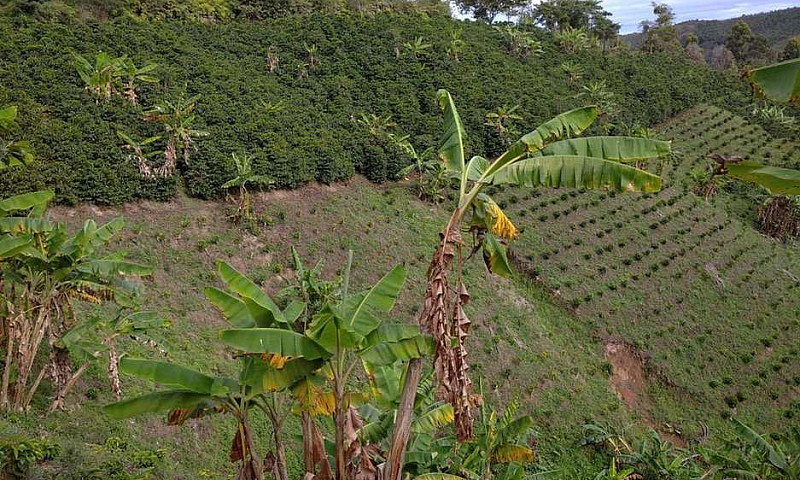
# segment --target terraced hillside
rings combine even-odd
[[[707,153],[737,154],[767,163],[796,167],[800,161],[800,145],[786,139],[772,138],[760,128],[716,107],[700,106],[678,116],[657,128],[658,137],[673,140],[674,154],[661,164],[650,167],[662,171],[666,186],[659,194],[630,197],[604,193],[555,190],[526,193],[507,189],[499,195],[524,232],[513,248],[518,264],[552,291],[554,296],[610,344],[627,343],[646,360],[652,380],[643,393],[646,413],[654,425],[679,424],[689,437],[700,429],[698,421],[715,423],[734,415],[777,430],[800,418],[800,352],[800,248],[763,237],[744,218],[731,214],[734,194],[723,192],[709,204],[693,194],[691,172],[707,164]]]

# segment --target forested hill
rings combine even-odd
[[[38,160],[29,170],[0,174],[0,190],[7,194],[46,187],[54,188],[60,203],[87,201],[115,205],[138,198],[169,199],[182,183],[190,195],[207,198],[222,194],[221,185],[234,174],[231,153],[252,154],[255,172],[273,178],[275,187],[295,187],[314,180],[333,182],[360,172],[375,181],[390,179],[411,160],[385,134],[408,135],[417,152],[435,144],[440,130],[435,91],[447,87],[458,101],[462,117],[471,133],[470,154],[497,155],[505,142],[494,128],[484,125],[486,112],[519,104],[517,127],[521,132],[564,110],[589,103],[611,102],[607,127],[619,133],[654,124],[698,103],[722,103],[729,108],[749,104],[749,93],[738,78],[695,65],[683,56],[644,54],[623,49],[606,51],[599,47],[568,48],[555,42],[551,34],[537,28],[523,34],[478,23],[457,21],[442,15],[388,12],[365,16],[343,11],[335,14],[288,17],[258,22],[232,20],[213,23],[177,21],[138,21],[123,16],[104,21],[89,20],[40,22],[29,15],[0,19],[0,76],[0,105],[18,104],[22,136],[32,143]],[[145,121],[143,114],[158,104],[177,103],[197,95],[192,128],[209,134],[193,139],[188,161],[180,160],[178,175],[144,179],[119,132],[137,141],[161,135],[144,149],[155,169],[166,147],[163,123]],[[99,100],[87,90],[75,67],[77,53],[93,62],[99,50],[115,57],[126,55],[140,67],[154,61],[157,83],[138,82],[138,105],[131,105],[122,94]]]
[[[742,16],[724,20],[692,20],[679,23],[675,25],[681,38],[690,33],[694,33],[698,36],[700,44],[704,49],[710,50],[716,45],[723,44],[726,36],[737,21],[742,20],[749,25],[754,34],[763,35],[773,49],[780,50],[785,44],[787,40],[800,33],[800,7]],[[639,48],[643,41],[642,33],[634,33],[622,36],[622,39],[635,48]]]

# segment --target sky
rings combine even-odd
[[[785,1],[775,0],[658,0],[670,4],[676,16],[676,23],[688,20],[710,20],[734,18],[742,15],[758,13],[800,6],[800,0],[789,0]],[[653,20],[651,0],[602,0],[603,8],[612,13],[612,20],[621,24],[621,33],[625,34],[640,31],[639,23],[643,20]],[[452,12],[458,18],[467,18],[470,16],[459,12],[458,7],[452,4]],[[539,0],[533,0],[537,4]]]
[[[800,6],[799,1],[749,0],[665,0],[671,6],[676,16],[676,23],[688,20],[699,19],[703,20],[724,19],[736,17],[743,15]],[[639,30],[639,22],[646,19],[653,19],[651,2],[647,0],[603,0],[602,4],[605,9],[613,14],[612,19],[616,22],[621,24],[621,34],[631,33]]]

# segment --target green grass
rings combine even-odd
[[[224,321],[203,298],[203,286],[217,284],[213,261],[223,259],[244,270],[275,295],[290,276],[289,246],[295,245],[307,263],[325,259],[325,275],[332,276],[342,267],[348,247],[355,250],[354,281],[361,286],[374,282],[394,264],[405,263],[410,272],[407,284],[393,313],[394,320],[413,322],[424,290],[425,271],[441,226],[446,222],[446,210],[418,201],[403,184],[379,187],[357,178],[346,186],[310,186],[298,191],[265,193],[254,200],[259,216],[269,222],[255,236],[225,220],[229,205],[184,198],[166,204],[145,202],[102,210],[88,206],[55,209],[53,215],[76,227],[88,216],[103,222],[122,214],[129,225],[118,244],[131,258],[155,266],[156,273],[147,283],[141,307],[165,312],[173,324],[158,340],[168,359],[209,372],[232,373],[233,359],[215,338]],[[483,376],[485,393],[494,405],[516,397],[537,420],[541,465],[559,466],[566,472],[585,473],[601,469],[575,447],[584,421],[603,417],[621,425],[633,425],[635,416],[626,411],[610,389],[601,344],[592,338],[590,329],[559,307],[549,304],[538,286],[490,277],[478,259],[466,267],[466,282],[474,298],[467,311],[474,323],[469,345],[475,380]],[[26,417],[4,416],[0,427],[14,432],[54,437],[72,453],[49,467],[51,472],[76,471],[101,462],[94,446],[119,436],[139,448],[164,447],[169,458],[152,471],[153,478],[230,478],[235,468],[225,460],[233,434],[231,423],[222,417],[203,419],[181,428],[166,426],[163,417],[152,416],[119,423],[104,416],[98,407],[111,400],[102,362],[90,372],[71,397],[68,410],[38,421],[47,399],[41,398],[34,413]],[[292,478],[299,477],[302,460],[296,420],[288,425],[292,444],[288,450]],[[158,350],[129,341],[123,349],[137,355],[160,357]],[[125,395],[144,393],[152,387],[124,376]],[[255,424],[263,453],[269,447],[267,422]]]
[[[798,248],[765,239],[737,216],[729,214],[727,192],[710,206],[683,189],[689,164],[698,164],[708,150],[692,144],[681,124],[715,110],[702,106],[659,128],[660,137],[674,138],[677,154],[664,165],[668,188],[656,195],[619,195],[565,191],[503,191],[496,196],[524,232],[512,248],[522,272],[512,281],[489,276],[479,259],[466,264],[465,280],[473,299],[466,310],[473,323],[468,345],[474,379],[483,378],[484,393],[493,406],[518,398],[522,411],[535,417],[540,460],[533,469],[558,468],[562,479],[589,478],[606,466],[606,459],[578,446],[586,421],[606,422],[635,439],[651,426],[664,432],[677,427],[689,441],[699,432],[698,420],[709,424],[712,440],[727,428],[723,418],[734,414],[762,431],[777,432],[796,419],[798,378],[798,284],[780,270],[800,276]],[[409,272],[407,284],[392,314],[394,321],[413,322],[422,297],[428,261],[447,216],[446,207],[419,202],[404,184],[377,186],[358,178],[343,184],[257,194],[253,202],[262,225],[251,233],[225,219],[231,205],[181,197],[169,203],[142,202],[104,209],[86,205],[54,208],[52,215],[76,228],[88,217],[102,222],[123,214],[128,225],[117,245],[133,259],[156,267],[140,306],[165,313],[173,325],[156,337],[168,360],[218,374],[232,374],[235,362],[215,338],[225,323],[203,296],[203,287],[217,284],[214,261],[221,258],[246,272],[275,296],[291,276],[289,246],[295,245],[307,263],[325,259],[325,275],[333,277],[345,262],[347,248],[355,250],[354,281],[359,286],[371,284],[395,264],[404,262]],[[69,399],[68,409],[44,419],[46,385],[31,414],[0,416],[0,431],[55,438],[66,452],[34,478],[110,478],[122,459],[129,468],[142,452],[163,450],[167,458],[134,471],[158,479],[231,479],[236,467],[226,460],[234,428],[228,417],[207,418],[170,428],[159,415],[118,422],[104,416],[99,407],[111,401],[103,361],[93,367]],[[608,340],[628,342],[642,354],[647,378],[640,405],[626,406],[609,386],[612,368],[604,353]],[[288,422],[290,477],[300,478],[301,462],[298,421]],[[139,356],[161,357],[159,350],[127,339],[121,349]],[[147,392],[153,387],[124,375],[123,386],[126,396]],[[269,425],[259,418],[254,425],[262,454],[269,449]],[[726,283],[722,291],[713,283],[705,266],[711,263]],[[118,437],[130,447],[111,451],[101,446]],[[745,125],[728,135],[735,142]]]
[[[651,377],[662,379],[650,383],[653,423],[679,425],[689,439],[698,432],[701,420],[715,429],[725,428],[723,420],[733,415],[769,431],[781,430],[799,412],[796,399],[800,368],[796,339],[800,333],[800,252],[797,245],[782,244],[758,234],[750,223],[753,199],[764,199],[764,195],[734,184],[707,203],[693,194],[690,171],[707,165],[706,155],[713,152],[742,155],[746,151],[752,160],[792,167],[800,163],[800,149],[796,143],[770,137],[761,128],[716,107],[699,106],[657,128],[658,137],[673,140],[674,154],[663,163],[649,166],[663,175],[666,185],[659,194],[626,196],[609,193],[582,193],[559,190],[529,192],[507,189],[496,196],[524,231],[513,248],[523,269],[534,276],[599,337],[626,339],[650,360]],[[714,282],[717,274],[723,283]]]

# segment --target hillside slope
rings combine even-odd
[[[673,156],[650,167],[663,176],[666,186],[659,194],[630,197],[606,193],[584,193],[545,190],[527,193],[508,188],[498,195],[513,218],[519,219],[525,229],[514,248],[521,267],[552,291],[556,299],[608,339],[623,339],[650,360],[651,368],[667,382],[652,387],[649,397],[654,406],[651,412],[656,424],[680,422],[681,430],[690,437],[697,432],[701,421],[714,426],[733,415],[769,428],[780,429],[800,413],[800,363],[797,339],[800,333],[800,244],[783,244],[760,234],[752,228],[752,199],[743,200],[744,189],[736,182],[728,186],[734,193],[720,192],[709,204],[693,194],[692,171],[707,168],[707,154],[740,155],[748,159],[791,168],[800,168],[800,143],[772,136],[741,118],[717,107],[699,106],[673,118],[657,129],[658,137],[673,141]],[[684,400],[676,411],[675,395]]]
[[[425,270],[440,229],[447,217],[445,210],[417,200],[404,184],[375,186],[359,176],[348,183],[329,186],[313,185],[294,191],[280,191],[258,196],[253,203],[266,227],[254,236],[225,220],[229,204],[181,198],[169,203],[141,202],[105,209],[89,206],[55,209],[51,214],[77,228],[87,216],[102,222],[123,214],[128,226],[118,246],[127,251],[130,258],[156,267],[141,302],[144,308],[162,311],[173,322],[154,349],[128,340],[122,350],[138,356],[162,357],[209,372],[228,373],[236,363],[217,339],[217,332],[226,324],[204,297],[203,287],[217,284],[214,263],[217,259],[227,260],[276,295],[292,274],[289,247],[295,245],[307,263],[325,260],[324,274],[331,278],[342,267],[348,247],[355,251],[353,273],[358,286],[373,282],[394,265],[404,263],[410,276],[392,318],[397,321],[413,322],[424,290]],[[488,276],[480,259],[468,262],[465,280],[473,298],[467,312],[473,322],[469,344],[475,380],[482,377],[485,393],[496,406],[515,398],[536,418],[541,459],[536,469],[561,468],[566,478],[584,476],[604,466],[574,447],[586,419],[602,419],[620,425],[636,425],[637,412],[628,412],[609,386],[602,344],[593,340],[590,328],[561,309],[548,303],[537,288]],[[65,412],[57,412],[41,422],[37,416],[4,416],[0,421],[0,431],[57,439],[68,453],[49,466],[44,478],[83,479],[95,468],[94,478],[110,478],[119,461],[130,461],[131,451],[162,448],[167,456],[150,472],[154,479],[231,478],[235,467],[226,460],[234,428],[228,418],[206,417],[183,427],[167,427],[162,416],[147,416],[124,422],[107,418],[98,407],[112,400],[104,373],[104,362],[99,362],[76,390]],[[290,478],[301,478],[302,460],[297,439],[300,423],[294,418],[287,426]],[[126,396],[142,393],[152,386],[124,375],[123,386]],[[127,443],[129,449],[109,453],[102,448],[110,439]],[[268,426],[258,423],[258,444],[268,449]],[[496,297],[505,299],[499,307]]]
[[[800,7],[786,9],[737,17],[723,20],[693,20],[681,22],[675,25],[681,39],[689,33],[694,33],[698,36],[701,46],[708,51],[716,45],[723,44],[726,36],[734,24],[741,20],[749,25],[753,33],[765,36],[771,47],[777,50],[782,49],[788,39],[800,34]],[[634,48],[640,48],[643,41],[643,36],[640,32],[622,36],[621,38]]]
[[[439,87],[451,90],[472,133],[470,148],[489,156],[500,153],[503,144],[496,131],[484,125],[484,115],[492,109],[519,104],[525,118],[517,123],[521,132],[587,100],[575,97],[590,83],[604,81],[617,106],[616,125],[651,125],[700,102],[719,102],[729,105],[746,105],[749,94],[737,77],[719,74],[669,55],[642,55],[629,51],[571,53],[556,45],[549,34],[537,30],[533,36],[542,40],[543,53],[524,57],[511,53],[501,34],[484,24],[387,12],[368,18],[344,14],[294,17],[260,23],[234,22],[215,24],[176,22],[135,22],[127,19],[73,24],[39,23],[28,18],[0,19],[0,29],[7,33],[0,40],[0,105],[19,104],[22,135],[32,142],[40,161],[25,173],[0,173],[0,192],[7,194],[48,186],[55,189],[59,203],[87,202],[117,204],[139,198],[164,199],[172,197],[182,183],[191,196],[210,198],[221,195],[221,185],[233,175],[232,152],[252,154],[256,173],[270,176],[278,187],[296,187],[310,181],[334,182],[359,172],[376,181],[391,179],[409,160],[394,144],[370,134],[359,121],[362,114],[390,117],[397,125],[387,129],[399,135],[409,134],[418,152],[436,142],[440,123],[434,96]],[[161,124],[143,121],[142,114],[160,100],[175,100],[185,88],[187,96],[199,95],[193,128],[210,133],[198,139],[178,178],[143,179],[116,131],[122,131],[138,140],[162,134],[147,152],[164,150],[166,141]],[[100,49],[113,56],[128,55],[139,66],[156,61],[160,84],[140,84],[140,106],[131,106],[120,95],[99,102],[86,90],[75,69],[72,52],[92,58]],[[461,29],[464,44],[458,61],[447,55],[452,32]],[[582,70],[582,77],[571,82],[561,65],[568,61]],[[418,39],[427,47],[416,54],[406,46]],[[306,49],[316,45],[313,67]],[[267,56],[273,55],[277,65],[271,74]],[[164,160],[160,153],[150,159],[154,167]]]
[[[582,425],[593,421],[638,440],[651,427],[681,445],[704,437],[706,424],[713,443],[731,429],[726,419],[733,414],[765,432],[781,435],[800,413],[797,337],[800,331],[800,257],[797,245],[783,245],[765,238],[728,211],[727,200],[706,204],[688,191],[688,170],[701,163],[707,151],[745,151],[757,158],[791,165],[798,160],[798,144],[773,138],[726,111],[702,105],[660,126],[658,135],[674,140],[675,155],[663,165],[667,188],[657,195],[615,195],[564,190],[532,192],[507,190],[496,195],[524,232],[512,248],[520,274],[512,281],[489,277],[479,259],[467,263],[465,281],[473,297],[466,311],[473,322],[469,344],[473,373],[493,406],[515,399],[534,417],[539,460],[532,470],[559,469],[558,479],[592,478],[604,466],[605,458],[578,447],[585,434]],[[428,257],[447,215],[445,208],[418,201],[406,184],[388,183],[379,187],[358,176],[347,183],[257,194],[254,204],[262,228],[253,234],[227,221],[230,204],[180,197],[169,203],[141,201],[107,209],[89,205],[55,208],[50,215],[76,227],[89,217],[104,221],[122,214],[129,225],[117,246],[127,251],[130,258],[156,267],[141,305],[167,314],[173,325],[160,336],[157,349],[128,340],[121,349],[137,356],[163,357],[210,372],[229,373],[235,363],[216,336],[225,323],[203,297],[203,287],[217,284],[213,261],[224,258],[275,295],[292,275],[289,248],[295,244],[307,262],[325,259],[325,276],[334,276],[351,247],[355,252],[354,276],[360,286],[374,281],[394,264],[405,263],[410,278],[393,315],[397,321],[413,322],[422,296]],[[226,459],[233,430],[224,417],[202,418],[183,427],[168,427],[160,416],[148,416],[125,422],[110,420],[98,408],[112,400],[101,361],[72,393],[67,410],[47,417],[10,415],[0,420],[0,431],[53,438],[68,451],[36,477],[61,479],[110,478],[122,468],[158,479],[229,478],[235,469]],[[288,421],[290,478],[299,478],[301,467],[297,419]],[[136,395],[151,387],[124,376],[125,395]],[[267,448],[268,425],[255,424],[260,446]],[[164,457],[138,468],[131,459],[147,454]],[[46,408],[44,394],[34,410]]]

